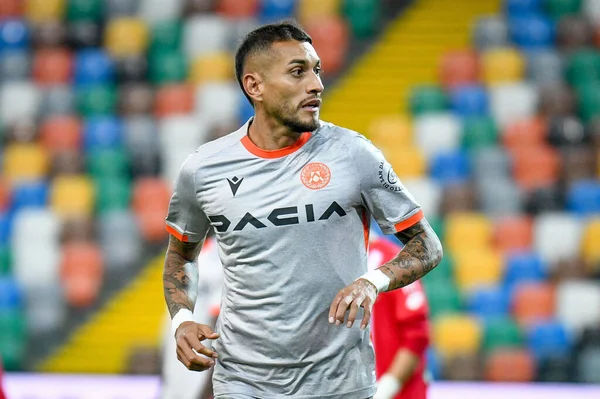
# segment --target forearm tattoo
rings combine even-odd
[[[165,259],[163,275],[163,282],[165,299],[171,318],[181,309],[188,309],[193,311],[196,299],[198,282],[197,258],[201,243],[188,243],[182,242],[171,235]]]
[[[404,245],[403,250],[393,259],[389,262],[381,266],[382,271],[390,278],[390,284],[388,290],[400,288],[410,284],[424,276],[436,266],[441,260],[443,253],[441,243],[433,230],[425,220],[422,221],[396,234],[396,235]]]

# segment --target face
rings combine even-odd
[[[270,52],[264,52],[263,73],[259,73],[260,80],[258,102],[256,101],[258,113],[260,106],[268,116],[280,124],[296,132],[315,131],[319,125],[319,114],[321,103],[321,94],[324,88],[320,76],[321,69],[320,60],[313,46],[307,42],[288,41],[273,43]]]

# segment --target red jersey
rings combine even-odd
[[[0,399],[6,399],[6,397],[3,388],[3,379],[2,375],[3,371],[2,363],[2,359],[0,356]]]
[[[401,393],[395,396],[395,399],[426,399],[427,382],[424,376],[426,363],[425,352],[429,344],[428,304],[420,281],[417,281],[403,288],[380,294],[374,306],[371,323],[372,329],[372,335],[376,358],[376,374],[379,379],[389,368],[399,348],[406,348],[418,356],[421,360],[414,374],[403,386]],[[400,250],[399,246],[385,239],[379,238],[370,244],[369,261],[369,268],[375,268],[392,259]]]

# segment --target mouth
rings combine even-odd
[[[301,107],[301,108],[310,112],[317,112],[320,108],[321,104],[321,100],[317,98],[316,99],[312,99],[303,103]]]

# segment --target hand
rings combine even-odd
[[[391,399],[395,397],[400,391],[402,387],[401,383],[395,377],[390,374],[384,374],[377,382],[377,391],[373,398],[374,399]]]
[[[359,279],[339,291],[331,304],[329,312],[329,323],[335,322],[337,326],[343,324],[346,312],[349,308],[348,320],[346,324],[348,328],[352,327],[357,315],[359,308],[363,306],[364,312],[361,324],[361,330],[365,329],[369,322],[373,305],[377,295],[376,287],[371,283],[364,279]]]
[[[202,345],[201,341],[208,339],[213,340],[219,338],[219,334],[215,333],[210,326],[196,323],[191,321],[181,323],[175,334],[177,349],[177,354],[178,360],[184,364],[189,370],[196,371],[205,371],[215,364],[215,360],[218,356],[216,352]]]

